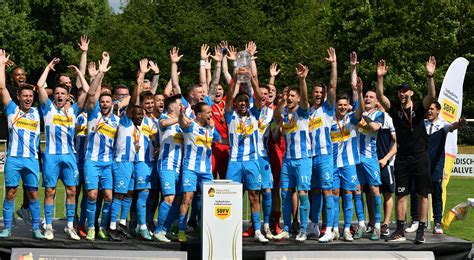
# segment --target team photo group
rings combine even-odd
[[[60,58],[53,58],[37,81],[26,77],[25,68],[15,67],[6,50],[0,49],[0,97],[4,113],[0,126],[8,135],[4,174],[5,198],[2,205],[4,226],[0,238],[6,239],[14,234],[15,213],[31,226],[33,239],[53,240],[59,227],[53,228],[54,206],[64,202],[55,200],[59,179],[64,184],[66,224],[64,231],[71,240],[121,240],[137,238],[162,242],[186,242],[189,234],[200,234],[201,183],[221,179],[241,183],[248,196],[250,227],[242,234],[264,244],[272,240],[293,239],[302,242],[310,238],[325,243],[340,239],[349,242],[359,239],[405,241],[405,232],[416,232],[415,244],[425,243],[429,193],[432,199],[435,234],[441,234],[443,168],[445,135],[466,124],[465,119],[449,124],[439,117],[441,106],[436,100],[435,76],[436,62],[435,57],[428,57],[425,68],[427,89],[422,100],[416,100],[412,86],[402,82],[397,86],[388,86],[396,95],[388,98],[384,94],[384,76],[391,71],[384,59],[373,65],[377,78],[362,80],[357,74],[358,58],[355,52],[336,55],[335,48],[328,48],[326,59],[330,73],[330,79],[319,79],[311,83],[307,76],[310,68],[302,64],[294,65],[294,77],[300,83],[278,90],[275,86],[281,66],[274,62],[269,68],[270,79],[259,78],[257,66],[257,45],[251,41],[240,50],[223,41],[212,50],[206,43],[196,50],[196,71],[181,71],[178,65],[182,56],[177,47],[170,49],[171,77],[165,87],[159,86],[160,69],[153,60],[143,59],[139,61],[134,86],[119,85],[112,87],[106,83],[106,73],[113,68],[113,56],[104,51],[98,63],[88,59],[89,38],[82,36],[77,46],[82,53],[78,67],[69,64],[69,74],[54,73]],[[338,62],[350,61],[351,94],[337,90]],[[198,73],[196,83],[185,87],[180,84],[180,73]],[[19,190],[24,193],[23,203],[15,212],[15,201]],[[406,221],[408,196],[412,210],[412,222],[408,226]],[[367,88],[368,82],[377,80],[374,89]],[[389,228],[392,219],[396,219],[396,228]]]

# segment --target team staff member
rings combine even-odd
[[[383,108],[389,113],[393,120],[397,136],[397,140],[404,140],[398,143],[398,149],[395,164],[396,177],[397,215],[397,229],[386,241],[405,241],[405,222],[407,195],[410,190],[410,179],[414,178],[415,190],[420,201],[418,209],[420,220],[420,224],[416,233],[415,244],[425,243],[424,232],[427,219],[427,210],[428,202],[427,197],[431,190],[430,162],[427,150],[427,135],[424,123],[424,119],[427,111],[434,100],[436,93],[434,81],[434,74],[436,66],[436,60],[432,55],[426,64],[426,68],[428,81],[428,95],[426,95],[422,102],[413,102],[411,98],[413,94],[411,86],[405,83],[398,86],[397,91],[399,103],[391,104],[388,98],[384,96],[383,78],[387,71],[387,67],[384,60],[379,61],[377,68],[377,98]]]
[[[13,102],[6,87],[5,67],[9,59],[4,50],[0,50],[0,86],[1,102],[4,106],[7,117],[9,136],[10,137],[4,173],[5,173],[5,182],[6,194],[3,205],[4,228],[0,233],[0,238],[11,237],[14,205],[20,177],[21,177],[29,199],[29,208],[32,218],[33,239],[45,239],[39,228],[40,218],[40,203],[38,198],[39,176],[38,150],[39,146],[40,132],[40,117],[37,108],[31,107],[33,103],[34,90],[30,87],[23,87],[18,90],[17,98],[19,102],[19,106]]]
[[[54,70],[54,66],[60,62],[59,58],[54,58],[48,65],[38,81],[37,88],[42,113],[45,127],[46,145],[43,159],[43,185],[46,189],[45,194],[44,212],[46,223],[45,238],[51,241],[54,237],[52,225],[52,220],[54,208],[54,198],[58,179],[60,177],[66,187],[67,200],[66,198],[66,207],[67,225],[64,230],[70,239],[77,240],[81,240],[73,226],[75,214],[75,203],[76,187],[78,179],[78,174],[77,163],[75,155],[74,142],[76,119],[82,109],[89,86],[82,73],[76,67],[72,66],[73,71],[77,74],[82,83],[81,85],[84,89],[78,99],[78,102],[71,106],[67,102],[69,95],[69,88],[65,85],[59,85],[54,88],[53,93],[54,102],[49,99],[45,87],[44,89],[46,79],[50,70]]]

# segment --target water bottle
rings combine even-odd
[[[237,69],[241,68],[246,67],[250,68],[251,56],[247,51],[241,51],[237,53],[236,65]],[[238,81],[243,82],[250,82],[250,75],[246,74],[241,74],[239,75],[238,76]]]

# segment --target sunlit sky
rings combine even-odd
[[[108,0],[109,3],[112,8],[114,13],[120,13],[121,11],[120,9],[121,5],[125,4],[128,1],[126,0]]]

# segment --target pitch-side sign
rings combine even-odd
[[[233,260],[242,259],[242,184],[224,180],[207,183],[203,183],[202,188],[202,227],[203,231],[202,238],[202,259],[210,260],[215,259],[231,259]]]

